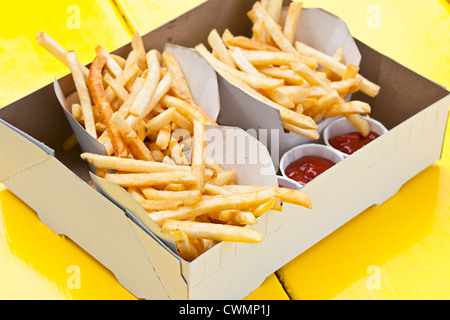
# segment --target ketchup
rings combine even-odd
[[[334,162],[324,158],[316,156],[305,156],[289,164],[285,170],[285,173],[287,177],[296,181],[302,185],[306,184],[336,164]]]
[[[380,136],[376,132],[371,131],[367,137],[365,137],[359,132],[352,132],[348,133],[329,139],[329,144],[336,149],[340,151],[349,155],[353,154],[355,152],[363,147]]]

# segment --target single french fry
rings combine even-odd
[[[109,85],[119,100],[123,103],[128,98],[129,94],[127,90],[122,86],[108,73],[106,73],[104,77],[105,82]]]
[[[75,135],[76,134],[72,134],[64,141],[63,146],[63,150],[67,152],[68,151],[72,150],[74,148],[78,145],[78,141]]]
[[[178,183],[190,185],[196,185],[198,182],[197,178],[190,172],[184,171],[172,171],[168,172],[140,173],[116,174],[106,174],[105,178],[114,182],[123,187],[137,187],[152,186],[165,185],[174,183]]]
[[[219,60],[223,63],[227,65],[232,68],[236,68],[236,65],[227,48],[219,34],[216,29],[212,29],[209,34],[207,39],[209,44],[211,48],[216,54]]]
[[[283,128],[288,131],[291,132],[292,132],[305,137],[312,140],[318,140],[320,137],[320,135],[317,130],[311,129],[306,129],[300,128],[290,123],[284,122],[283,124]]]
[[[300,86],[305,84],[306,82],[303,78],[291,69],[271,66],[261,66],[256,69],[261,73],[271,77],[280,79],[284,80],[285,84],[287,85],[291,85]]]
[[[134,59],[135,57],[136,61],[136,62],[140,69],[143,70],[147,69],[146,51],[144,46],[143,41],[138,31],[134,31],[131,44],[133,50],[135,53]]]
[[[260,205],[254,209],[250,210],[252,211],[254,216],[257,217],[261,216],[262,215],[273,208],[274,208],[275,205],[278,199],[275,197],[264,203]]]
[[[331,70],[327,67],[323,67],[322,72],[324,72],[326,74],[327,78],[331,80],[332,81],[338,81],[342,80],[342,76],[340,76]],[[339,47],[331,58],[339,62],[343,62],[344,60],[344,56],[343,47],[340,47],[340,49]]]
[[[94,118],[92,105],[88,89],[76,53],[73,51],[69,51],[66,55],[67,62],[71,70],[73,79],[76,87],[77,92],[79,97],[84,124],[86,131],[93,137],[97,140],[97,131],[96,131]]]
[[[183,92],[192,99],[192,94],[182,69],[173,53],[169,52],[170,51],[166,51],[162,53],[163,64],[173,73],[173,86],[174,86]]]
[[[132,116],[138,117],[145,116],[144,112],[153,95],[160,80],[161,69],[156,50],[152,50],[147,53],[147,63],[149,67],[149,71],[141,90],[136,97],[134,102],[129,111]]]
[[[303,3],[301,2],[292,1],[289,6],[289,7],[283,30],[284,35],[287,39],[292,45],[294,42],[295,36],[301,13],[303,7]]]
[[[171,122],[174,116],[176,109],[175,107],[171,107],[161,113],[147,122],[147,133],[145,134],[149,135],[160,130],[164,127]]]
[[[205,187],[206,180],[205,176],[206,160],[206,143],[207,145],[206,136],[206,130],[204,124],[197,120],[194,120],[194,124],[193,129],[194,132],[193,141],[191,161],[192,172],[197,178],[199,182],[197,186],[199,190],[203,192]]]
[[[314,58],[323,66],[328,68],[334,72],[342,77],[347,69],[347,68],[344,64],[321,52],[303,43],[296,41],[295,44],[296,50],[300,53]],[[371,97],[374,97],[378,95],[380,87],[360,75],[357,76],[362,79],[363,85],[362,83],[361,91]]]
[[[162,150],[166,150],[168,148],[171,136],[171,133],[170,124],[166,124],[157,134],[157,137],[155,142],[157,146],[161,148]]]
[[[364,102],[358,101],[349,101],[351,102],[335,105],[328,109],[325,115],[325,117],[335,117],[340,115],[349,114],[359,114],[370,113],[371,109],[370,105]]]
[[[220,172],[216,174],[216,176],[209,179],[205,182],[211,185],[218,186],[222,186],[227,184],[233,180],[236,175],[236,171],[234,170],[225,170],[227,171]]]
[[[237,47],[248,50],[258,50],[267,51],[280,52],[280,49],[271,45],[250,39],[250,38],[243,36],[238,36],[234,37],[230,37],[229,39],[225,40],[225,42],[227,46]]]
[[[241,71],[257,76],[263,76],[247,59],[240,48],[235,48],[233,51],[232,55],[231,55],[235,63],[239,68]]]
[[[367,137],[370,133],[370,125],[368,121],[360,114],[354,114],[346,115],[347,120],[365,137]]]
[[[187,261],[191,261],[197,258],[200,254],[189,238],[183,231],[179,230],[173,230],[169,232],[170,234],[174,238],[179,256],[183,259]]]
[[[230,223],[240,225],[256,225],[257,221],[254,214],[252,212],[237,210],[224,210],[224,211],[208,213],[207,215],[209,219],[216,220],[220,222],[225,224]]]
[[[141,173],[166,172],[181,171],[190,172],[191,170],[190,166],[174,165],[170,165],[158,162],[154,162],[135,159],[124,158],[120,158],[112,156],[108,156],[98,155],[91,153],[82,153],[81,158],[86,161],[93,165],[94,167],[126,172]]]
[[[114,154],[119,157],[128,157],[128,152],[125,143],[118,129],[110,122],[113,112],[107,100],[103,86],[102,75],[102,70],[106,63],[106,57],[99,51],[91,66],[89,77],[89,88],[96,106],[98,107],[101,114],[103,124],[106,126],[108,136],[113,148]]]
[[[37,42],[50,53],[68,67],[68,62],[66,56],[67,50],[62,47],[59,43],[52,38],[46,33],[42,31],[37,33],[36,38]],[[86,82],[88,81],[89,73],[89,69],[80,63],[80,67]]]
[[[148,200],[163,200],[180,201],[184,205],[190,205],[195,203],[201,200],[201,192],[198,190],[169,191],[159,190],[149,187],[144,187],[140,189],[144,197]]]
[[[171,219],[167,219],[162,226],[165,231],[170,232],[177,230],[183,231],[187,236],[195,238],[204,238],[219,241],[244,242],[245,243],[258,243],[264,240],[260,231],[244,227],[235,226],[201,222],[189,221],[179,221]]]
[[[281,14],[283,5],[283,0],[271,0],[267,2],[267,7],[265,7],[263,6],[266,11],[267,11],[268,15],[272,18],[275,23],[279,24],[281,18]]]
[[[282,65],[290,66],[290,64],[295,62],[299,63],[303,63],[307,65],[310,69],[314,70],[317,68],[318,64],[317,60],[313,58],[309,57],[302,56],[298,53],[286,52],[278,52],[259,50],[247,50],[241,49],[243,53],[251,64],[257,67],[260,66],[270,66],[274,65],[279,66],[284,66]]]
[[[126,59],[118,55],[114,54],[110,54],[111,56],[122,69],[122,70],[125,69],[126,63]]]
[[[265,25],[264,20],[261,19],[251,18],[253,23],[252,31],[253,35],[252,40],[254,40],[258,42],[272,46],[274,46],[275,45]]]
[[[123,118],[127,118],[129,114],[130,109],[136,98],[139,93],[142,89],[145,80],[141,78],[137,78],[139,79],[136,79],[134,86],[133,84],[132,90],[129,94],[126,100],[123,102],[118,111],[119,115],[123,117]]]

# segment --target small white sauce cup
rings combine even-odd
[[[302,185],[291,179],[287,178],[283,176],[277,176],[278,183],[279,187],[295,190],[298,190],[302,188]]]
[[[306,144],[304,145],[300,145],[291,149],[284,154],[281,159],[280,164],[280,170],[283,177],[296,183],[302,186],[302,185],[287,176],[285,172],[286,169],[290,164],[299,159],[306,156],[316,156],[324,158],[329,160],[337,164],[345,159],[342,154],[333,148],[320,144]]]
[[[332,148],[338,152],[345,158],[351,156],[347,154],[335,149],[329,144],[329,140],[337,136],[348,133],[353,132],[357,132],[358,130],[344,117],[340,117],[330,123],[325,129],[323,135],[324,143],[331,148]],[[388,132],[388,130],[378,121],[374,119],[367,117],[363,117],[368,121],[370,125],[370,130],[376,133],[380,136]]]

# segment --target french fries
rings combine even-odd
[[[166,52],[162,54],[155,50],[146,51],[138,34],[134,33],[132,41],[132,50],[126,59],[108,53],[98,45],[96,49],[96,56],[86,76],[73,51],[64,51],[53,41],[44,42],[49,48],[58,48],[58,56],[71,68],[80,102],[72,105],[72,115],[104,145],[109,155],[101,155],[85,152],[81,154],[81,158],[96,168],[96,175],[113,182],[125,189],[161,228],[173,236],[181,258],[191,261],[220,241],[230,241],[250,243],[257,243],[263,241],[261,232],[246,226],[257,224],[257,217],[271,209],[280,210],[282,200],[311,209],[310,199],[301,191],[291,191],[276,187],[261,187],[243,186],[239,189],[231,189],[235,185],[236,171],[225,169],[206,154],[207,140],[205,125],[218,125],[195,101],[180,67],[173,54]],[[235,69],[243,60],[250,64],[238,48],[233,56],[217,32],[209,40],[216,46],[216,55],[221,56],[220,51],[233,61],[233,66],[224,63],[212,55],[215,59],[251,84],[259,83],[261,89],[276,89],[285,80],[272,78],[260,73],[254,66],[255,75],[248,76],[242,71]],[[316,124],[308,117],[278,105],[287,124],[309,130],[316,130]],[[276,95],[285,97],[287,93],[277,90]],[[185,150],[190,150],[190,157],[186,156]],[[265,50],[270,51],[268,46],[261,46]],[[273,15],[279,15],[275,7]],[[234,36],[228,34],[229,40]]]
[[[247,14],[253,24],[253,34],[251,38],[240,35],[233,35],[226,29],[221,38],[216,29],[212,30],[208,38],[212,53],[201,43],[194,47],[210,64],[213,68],[232,84],[256,99],[280,111],[284,130],[295,133],[317,141],[321,137],[316,130],[319,122],[326,118],[340,116],[344,116],[365,136],[369,135],[368,124],[362,115],[371,112],[370,106],[356,100],[349,103],[345,100],[350,94],[360,91],[373,98],[379,93],[380,87],[358,74],[359,69],[354,66],[344,64],[343,49],[339,48],[333,56],[329,56],[305,44],[295,40],[296,31],[301,18],[303,3],[294,0],[290,3],[284,23],[280,19],[283,0],[262,0],[255,2],[253,7]],[[303,117],[301,121],[294,113]]]

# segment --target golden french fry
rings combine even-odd
[[[183,203],[184,205],[188,205],[193,204],[201,200],[201,193],[199,190],[175,191],[156,190],[156,189],[149,187],[144,187],[140,189],[144,197],[149,200],[168,200],[179,201]]]
[[[250,210],[252,211],[254,216],[257,217],[258,217],[262,215],[273,208],[274,208],[275,205],[278,199],[275,197],[264,203],[262,204],[255,208],[256,209]]]
[[[94,119],[93,110],[89,93],[76,53],[73,51],[69,51],[66,55],[67,62],[72,73],[73,78],[79,98],[83,117],[84,125],[87,132],[93,137],[97,140],[97,132],[95,127],[95,123]]]
[[[220,172],[216,174],[216,176],[209,179],[206,182],[211,185],[218,186],[222,186],[227,184],[233,180],[236,175],[236,171],[234,170],[225,170],[227,171]]]
[[[116,174],[106,174],[105,178],[114,182],[123,187],[137,187],[152,186],[165,185],[174,183],[178,183],[190,185],[195,185],[199,182],[194,175],[190,172],[182,171],[173,171],[169,172],[140,173]]]
[[[245,243],[260,243],[263,239],[262,234],[257,230],[244,227],[235,226],[201,222],[189,221],[179,221],[171,219],[166,219],[161,227],[168,232],[179,230],[183,231],[187,236],[195,238],[204,238],[219,241],[244,242]]]
[[[89,86],[95,105],[98,107],[101,114],[103,124],[106,126],[106,131],[113,148],[114,154],[119,157],[128,157],[128,152],[125,143],[118,129],[110,122],[113,112],[107,100],[103,86],[102,75],[102,70],[106,63],[106,57],[99,51],[91,66],[89,77]]]
[[[283,30],[283,32],[288,41],[293,44],[302,9],[303,7],[303,3],[301,2],[292,1],[289,6],[289,7]]]
[[[68,67],[68,62],[66,56],[67,50],[65,49],[57,42],[46,33],[42,31],[37,33],[36,38],[37,42],[50,53]],[[89,69],[83,65],[79,64],[86,82],[88,81],[89,73]]]
[[[161,73],[161,69],[156,50],[151,50],[147,55],[147,63],[149,67],[149,71],[141,90],[138,94],[133,104],[130,109],[130,114],[137,117],[144,116],[145,109],[150,100],[154,93],[159,82]]]
[[[199,182],[197,186],[199,190],[203,192],[205,187],[206,180],[205,176],[206,160],[206,131],[205,127],[202,123],[197,120],[194,120],[194,125],[193,129],[194,131],[191,162],[192,172],[197,178]]]
[[[141,173],[165,172],[180,171],[191,172],[190,166],[173,165],[163,164],[165,163],[147,161],[135,159],[124,158],[120,158],[112,156],[107,156],[99,155],[91,153],[82,153],[81,158],[91,164],[95,167],[126,172]]]
[[[226,210],[224,211],[208,213],[207,215],[209,219],[215,220],[225,224],[232,223],[230,224],[245,225],[256,225],[257,221],[255,216],[252,212],[237,210]]]
[[[182,69],[173,53],[166,51],[162,53],[162,57],[164,64],[173,75],[173,85],[184,93],[191,98],[193,98],[188,84]]]
[[[171,107],[161,113],[147,122],[147,133],[145,134],[149,135],[160,130],[165,127],[165,126],[171,122],[174,116],[176,109],[175,107]]]
[[[157,146],[161,148],[162,150],[166,150],[168,148],[171,137],[171,131],[170,124],[167,124],[158,132],[157,137],[155,142]]]
[[[76,147],[78,145],[78,141],[75,135],[76,134],[72,134],[64,141],[63,146],[63,150],[65,151],[69,151]]]
[[[370,113],[371,109],[370,105],[364,102],[358,101],[351,101],[351,102],[334,105],[326,111],[325,117],[334,117],[345,114],[359,114]]]
[[[123,103],[128,98],[129,94],[127,90],[122,86],[108,73],[106,73],[104,77],[105,82],[109,85],[119,100]]]
[[[252,50],[272,51],[276,52],[280,52],[280,49],[277,48],[271,45],[257,41],[251,39],[243,36],[239,36],[233,37],[233,36],[228,39],[225,42],[227,46],[238,47],[243,49]]]
[[[243,53],[249,62],[256,67],[261,66],[270,66],[274,65],[279,66],[290,66],[291,63],[303,63],[307,65],[310,69],[314,70],[317,68],[318,64],[317,60],[313,58],[309,57],[302,56],[298,53],[286,52],[278,52],[258,50],[247,50],[241,49]]]
[[[143,70],[147,69],[146,51],[144,46],[143,41],[138,31],[133,32],[133,36],[131,44],[133,51],[135,52],[134,57],[136,59],[136,63],[142,71]]]
[[[306,82],[303,78],[291,69],[279,67],[269,66],[261,66],[256,69],[261,73],[271,77],[280,79],[284,80],[286,85],[290,85],[299,86],[304,85]]]

